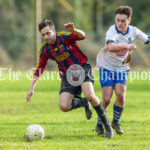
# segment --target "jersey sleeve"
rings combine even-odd
[[[77,41],[82,40],[86,38],[86,34],[85,37],[81,38],[77,35],[73,33],[70,33],[70,34],[65,40],[68,45],[69,45],[76,42]]]
[[[35,68],[35,70],[34,75],[40,77],[42,73],[43,73],[48,62],[48,57],[44,54],[40,56],[39,59],[39,60]]]
[[[106,44],[109,42],[111,42],[115,43],[116,41],[116,37],[115,39],[116,32],[115,32],[113,27],[110,27],[106,33],[106,37],[105,40]]]
[[[144,33],[140,30],[137,28],[135,28],[136,33],[136,37],[141,40],[145,42],[145,44],[148,44],[150,41],[150,36],[148,36],[148,35]]]

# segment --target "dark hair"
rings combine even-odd
[[[38,25],[39,29],[40,32],[44,27],[49,26],[51,28],[49,29],[55,30],[55,27],[53,21],[47,19],[43,19]]]
[[[116,9],[115,14],[123,14],[128,16],[126,17],[130,18],[132,15],[132,8],[128,6],[120,6]]]

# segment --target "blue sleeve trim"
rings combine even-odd
[[[106,43],[110,42],[115,43],[115,41],[113,40],[107,40]]]
[[[150,42],[150,36],[149,34],[148,39],[145,43],[145,44],[149,44]]]

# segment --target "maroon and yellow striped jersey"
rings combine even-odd
[[[74,64],[82,65],[87,62],[88,58],[84,55],[77,44],[76,40],[82,40],[86,37],[82,38],[78,37],[77,35],[73,33],[61,32],[57,32],[56,35],[56,40],[54,44],[53,45],[46,43],[46,41],[41,45],[39,57],[39,61],[37,65],[36,64],[36,69],[34,75],[36,76],[40,76],[43,72],[47,64],[49,59],[52,60],[56,61],[57,65],[58,63],[59,72],[61,77],[66,74],[66,72],[69,67],[70,66]]]

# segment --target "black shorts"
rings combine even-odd
[[[81,96],[81,91],[82,93],[81,86],[82,85],[76,86],[74,86],[69,83],[66,78],[66,77],[65,75],[62,79],[61,83],[60,94],[64,92],[67,92],[72,94],[73,95],[75,96],[73,97],[80,98]],[[94,79],[92,73],[91,65],[86,63],[82,65],[83,70],[84,68],[85,74],[85,78],[83,82],[82,83],[86,82],[90,82],[94,83]]]

